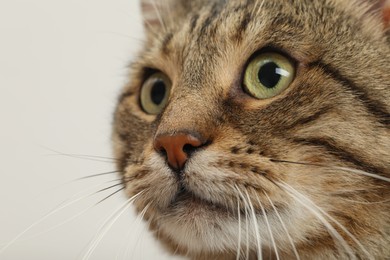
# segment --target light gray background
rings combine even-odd
[[[117,94],[126,81],[127,65],[142,43],[142,25],[138,0],[0,0],[0,206],[0,248],[5,245],[37,220],[43,220],[0,254],[0,259],[57,259],[81,259],[93,237],[107,217],[126,200],[122,192],[95,207],[90,207],[110,192],[85,198],[88,194],[110,185],[109,181],[118,178],[113,175],[69,183],[73,179],[115,169],[112,163],[56,155],[51,149],[70,154],[82,154],[111,157],[110,139],[111,119]],[[90,259],[171,259],[150,236],[144,224],[137,220],[132,210],[127,210],[113,226],[97,247]],[[42,219],[49,212],[66,200],[73,200],[84,198]],[[73,217],[71,222],[40,236],[35,236]]]

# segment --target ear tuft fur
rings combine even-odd
[[[148,35],[151,32],[157,32],[164,27],[164,23],[162,14],[161,10],[161,0],[141,0],[141,8],[143,16],[144,22],[144,26],[147,31]]]

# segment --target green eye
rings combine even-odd
[[[245,91],[250,95],[258,99],[266,99],[274,97],[279,94],[289,86],[295,77],[295,67],[289,59],[279,54],[270,52],[268,53],[263,53],[255,57],[249,64],[246,69],[243,82]]]
[[[146,113],[156,115],[160,113],[167,103],[169,96],[171,87],[171,83],[168,77],[164,73],[158,72],[151,75],[144,83],[141,89],[140,101],[143,109]]]

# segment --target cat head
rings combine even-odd
[[[192,256],[241,255],[248,249],[250,254],[292,257],[299,255],[308,257],[377,256],[389,256],[390,172],[389,160],[390,142],[389,122],[390,96],[390,49],[387,33],[377,7],[356,1],[217,1],[143,0],[142,6],[147,37],[144,49],[131,66],[130,81],[121,94],[115,115],[113,136],[115,152],[127,194],[134,199],[135,206],[148,222],[158,238],[173,252]]]

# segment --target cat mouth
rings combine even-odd
[[[191,208],[199,207],[201,208],[205,208],[211,211],[215,211],[222,212],[220,211],[229,212],[228,207],[216,202],[202,198],[187,188],[183,185],[181,185],[177,193],[173,199],[170,206],[174,208],[178,206],[183,206]]]

